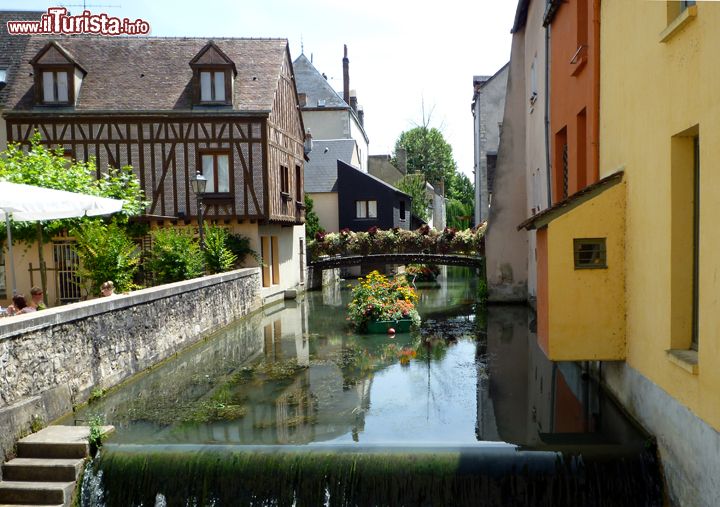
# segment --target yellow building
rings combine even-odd
[[[538,269],[545,264],[547,280],[538,276],[538,302],[545,290],[546,312],[538,304],[538,335],[547,354],[554,360],[607,360],[595,365],[604,382],[623,404],[657,439],[672,505],[720,506],[720,236],[714,221],[720,214],[720,82],[720,1],[678,1],[604,0],[601,5],[600,144],[599,183],[583,195],[574,197],[522,225],[538,231]],[[578,240],[587,242],[584,260],[599,265],[600,269],[578,269]]]

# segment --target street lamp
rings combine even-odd
[[[202,200],[206,189],[207,179],[197,170],[196,173],[190,180],[191,189],[196,196],[197,200],[199,239],[200,248],[204,249],[203,213],[202,204]]]

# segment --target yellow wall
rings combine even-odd
[[[720,2],[697,2],[697,16],[661,43],[661,34],[670,24],[666,2],[607,0],[602,2],[600,176],[624,166],[627,186],[626,256],[627,316],[627,363],[655,383],[716,429],[720,430],[720,257],[720,235],[715,221],[720,214],[720,109],[720,66],[717,59],[720,46]],[[689,169],[677,160],[677,153],[695,132],[700,134],[700,197],[699,328],[698,369],[696,375],[670,361],[666,349],[688,347],[689,289],[687,278],[689,256],[683,246],[691,236],[682,224],[692,206],[687,193],[675,180]]]
[[[551,360],[616,360],[625,358],[624,234],[625,184],[620,182],[549,223],[547,232],[548,258],[549,340],[548,355]],[[574,269],[574,238],[606,238],[607,269]]]

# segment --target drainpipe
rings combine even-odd
[[[545,115],[544,119],[545,123],[545,146],[546,164],[547,186],[547,204],[548,208],[552,206],[552,193],[550,151],[550,78],[549,74],[550,70],[550,34],[551,26],[549,23],[545,28]]]

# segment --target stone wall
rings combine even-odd
[[[109,388],[173,355],[224,326],[260,307],[260,273],[258,268],[249,268],[138,291],[129,294],[93,300],[0,320],[0,445],[6,455],[11,452],[17,437],[28,429],[33,418],[40,418],[45,424],[72,410],[73,405],[86,401],[93,390]]]

